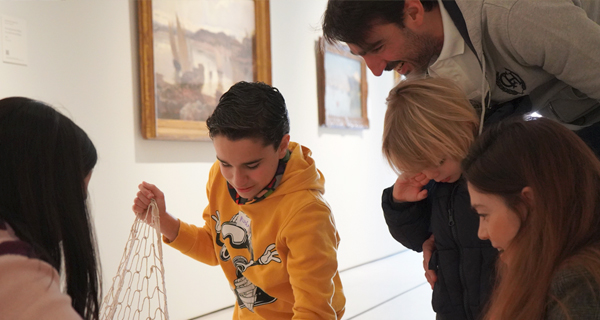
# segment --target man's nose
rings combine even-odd
[[[386,61],[373,55],[368,54],[364,56],[363,57],[363,58],[367,66],[375,76],[381,76],[381,75],[385,69],[386,65]]]

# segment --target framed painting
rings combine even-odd
[[[349,48],[344,44],[331,45],[321,38],[316,44],[317,58],[317,74],[319,117],[319,124],[326,127],[360,129],[369,128],[369,122],[367,112],[367,97],[368,89],[366,77],[366,66],[363,59],[350,53]]]
[[[180,140],[209,140],[206,121],[216,106],[220,97],[230,86],[240,81],[261,81],[271,85],[271,62],[269,0],[138,0],[138,21],[141,101],[141,128],[143,137],[147,139]]]

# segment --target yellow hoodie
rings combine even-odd
[[[337,267],[337,252],[339,237],[330,208],[322,196],[324,192],[324,177],[316,167],[310,149],[290,141],[291,154],[281,181],[272,194],[260,201],[251,204],[237,205],[229,194],[227,182],[221,174],[218,161],[212,165],[207,186],[208,205],[202,214],[206,224],[201,228],[181,222],[178,237],[168,245],[195,259],[210,265],[220,264],[237,298],[233,319],[340,319],[344,312],[345,299]]]

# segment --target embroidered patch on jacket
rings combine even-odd
[[[526,85],[522,78],[516,73],[506,68],[505,68],[503,73],[497,72],[496,75],[496,84],[499,88],[505,92],[510,94],[515,95],[523,94],[526,89]]]

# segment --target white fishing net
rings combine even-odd
[[[163,263],[162,242],[160,231],[160,224],[159,213],[156,203],[153,198],[145,214],[147,223],[137,217],[134,222],[118,270],[111,287],[103,300],[100,312],[100,320],[151,320],[160,319],[165,320],[169,319],[167,308],[164,267]]]

